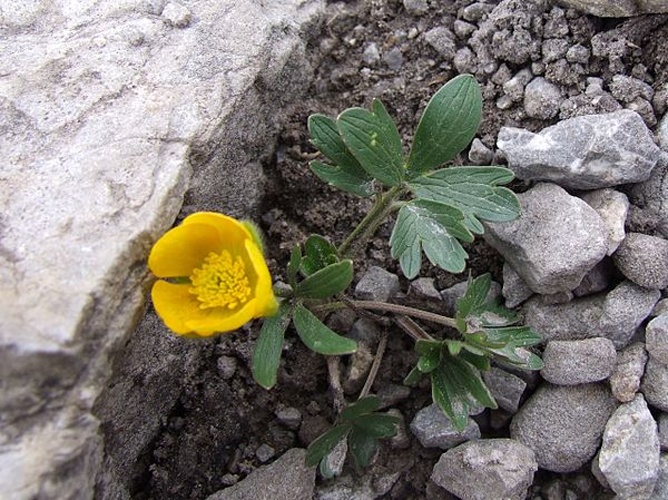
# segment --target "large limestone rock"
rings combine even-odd
[[[0,171],[0,339],[0,498],[90,498],[102,455],[97,421],[89,411],[109,373],[109,355],[136,321],[143,297],[144,259],[153,240],[173,223],[189,186],[192,209],[217,209],[236,215],[252,213],[262,192],[261,161],[271,147],[278,108],[302,92],[311,72],[303,57],[303,33],[313,26],[324,6],[324,0],[233,1],[183,0],[179,3],[157,0],[30,1],[6,0],[0,10],[0,75],[0,149],[3,161]]]

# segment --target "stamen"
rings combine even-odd
[[[220,253],[212,252],[205,258],[205,262],[198,268],[194,269],[190,277],[192,286],[188,291],[196,296],[202,309],[218,307],[225,307],[233,309],[246,302],[251,294],[250,283],[245,271],[245,265],[240,255],[233,259],[229,251],[224,250]]]

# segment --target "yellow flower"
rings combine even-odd
[[[151,294],[156,311],[168,328],[180,335],[206,336],[235,330],[254,318],[272,315],[277,310],[277,303],[273,294],[271,277],[258,242],[244,224],[230,217],[218,213],[200,212],[188,216],[182,224],[165,233],[154,245],[148,259],[149,270],[159,279],[153,286]]]

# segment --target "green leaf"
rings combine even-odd
[[[418,384],[422,378],[423,373],[417,366],[413,368],[403,380],[403,384],[407,386],[414,386]]]
[[[485,328],[485,332],[488,340],[494,342],[509,343],[517,347],[526,347],[535,345],[541,343],[543,340],[541,336],[529,327],[525,326],[516,326],[514,327],[490,328]]]
[[[301,263],[301,269],[305,276],[309,276],[331,264],[338,262],[338,253],[336,247],[325,238],[319,235],[314,234],[309,236],[304,244],[304,248],[305,254]]]
[[[302,305],[298,304],[295,309],[293,320],[297,332],[301,339],[308,348],[320,354],[327,355],[339,355],[350,354],[356,351],[357,345],[355,341],[341,336],[337,334],[325,325],[312,313]]]
[[[349,286],[353,279],[353,266],[351,260],[343,260],[319,270],[307,277],[295,286],[295,296],[300,298],[315,299],[325,299],[345,290]]]
[[[456,208],[438,203],[420,200],[405,204],[400,210],[390,239],[392,258],[398,258],[404,275],[409,279],[414,278],[419,272],[421,264],[421,252],[423,251],[432,264],[436,265],[449,272],[458,273],[464,271],[467,255],[458,240],[473,241],[473,236],[464,225],[464,219],[462,213]]]
[[[369,395],[352,403],[345,408],[341,413],[342,420],[353,420],[361,415],[374,412],[380,407],[380,399],[374,395]]]
[[[403,181],[405,174],[403,152],[400,136],[394,123],[379,99],[374,99],[371,111],[361,108],[350,108],[339,115],[337,122],[337,127],[346,145],[368,174],[386,186],[395,186]]]
[[[342,167],[329,165],[314,159],[308,164],[312,171],[323,181],[337,188],[361,197],[368,197],[374,194],[374,190],[373,183],[371,178],[367,179],[356,176],[345,170]],[[366,174],[366,173],[360,166],[360,170]]]
[[[470,350],[470,346],[465,344],[464,349],[459,355],[462,359],[470,364],[479,370],[486,371],[490,369],[490,360],[488,356],[483,352],[478,351],[474,350],[476,349]]]
[[[364,467],[368,465],[376,452],[378,447],[377,439],[360,428],[354,427],[348,436],[348,441],[349,449],[357,466],[360,467]]]
[[[482,98],[479,86],[475,79],[470,75],[461,75],[446,83],[431,99],[422,116],[416,131],[408,162],[409,172],[418,174],[429,171],[451,160],[467,146],[473,139],[481,121],[482,107]]]
[[[431,373],[432,387],[432,397],[434,401],[444,412],[458,431],[462,431],[467,425],[469,413],[479,403],[486,407],[497,408],[496,403],[481,377],[479,371],[460,356],[444,356],[443,362]]]
[[[366,433],[376,438],[387,438],[395,435],[397,431],[397,424],[399,423],[399,419],[397,416],[379,413],[359,415],[354,421],[353,424],[356,429],[361,429]]]
[[[290,322],[291,316],[291,308],[282,302],[276,315],[266,318],[262,326],[259,337],[256,343],[252,361],[252,371],[254,379],[258,384],[266,389],[270,389],[276,384],[277,378],[277,373],[280,361],[285,331]]]
[[[292,250],[289,263],[287,269],[287,276],[288,282],[293,289],[296,287],[296,282],[297,274],[301,266],[302,260],[302,254],[301,249],[299,245],[295,245]]]
[[[491,285],[491,275],[487,273],[468,281],[468,286],[464,296],[456,301],[457,316],[465,318],[473,314],[477,314],[484,310]]]
[[[479,234],[484,233],[484,228],[478,219],[494,222],[504,222],[516,219],[520,213],[520,205],[517,196],[510,190],[498,184],[508,184],[514,177],[511,171],[502,167],[451,167],[446,169],[441,169],[416,178],[409,183],[409,187],[417,198],[440,203],[457,208],[462,211],[465,217],[465,225],[472,232]]]
[[[317,438],[308,446],[306,456],[306,462],[307,466],[314,466],[330,453],[341,439],[343,439],[352,429],[352,424],[340,424],[335,426]]]

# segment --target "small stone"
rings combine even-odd
[[[558,86],[541,77],[536,77],[526,86],[524,96],[524,105],[526,113],[529,117],[547,120],[557,116],[561,103],[563,100],[560,89]]]
[[[388,52],[384,54],[383,59],[388,68],[394,71],[400,70],[404,63],[404,58],[402,52],[400,48],[395,46]]]
[[[651,315],[652,316],[656,317],[664,314],[668,314],[668,299],[662,299],[657,302],[657,303],[654,308]]]
[[[260,462],[265,463],[272,459],[275,455],[275,450],[270,446],[266,444],[261,444],[257,449],[255,453],[256,456]]]
[[[640,389],[644,394],[648,404],[664,412],[668,412],[668,366],[662,363],[650,356],[645,369],[645,373],[641,383]]]
[[[506,262],[504,262],[503,269],[503,284],[502,293],[505,300],[506,307],[513,308],[521,304],[533,295],[534,293],[510,265]]]
[[[479,500],[495,499],[514,500],[523,500],[527,495],[527,490],[531,486],[534,473],[539,469],[534,455],[531,449],[519,442],[509,439],[483,439],[462,444],[444,453],[432,470],[431,481],[462,499]]]
[[[436,447],[446,450],[466,441],[481,438],[480,430],[477,424],[473,419],[469,418],[466,428],[460,432],[455,429],[451,421],[447,418],[443,412],[435,403],[418,411],[410,425],[410,429],[420,442],[423,447],[430,448]]]
[[[170,2],[165,5],[161,15],[170,25],[180,28],[185,28],[190,24],[192,16],[190,11],[184,6],[178,3]]]
[[[302,419],[302,415],[299,409],[291,407],[284,407],[275,412],[276,417],[279,422],[283,425],[289,429],[294,430],[298,430],[301,424]]]
[[[569,42],[565,39],[555,38],[557,39],[548,39],[544,41],[541,47],[542,53],[542,59],[544,63],[548,63],[553,62],[565,56],[569,48]]]
[[[484,17],[493,10],[494,6],[479,2],[476,2],[469,5],[463,9],[462,14],[462,18],[467,21],[472,22],[480,21]]]
[[[660,455],[659,476],[654,490],[652,494],[647,500],[664,500],[668,498],[668,453],[664,453]]]
[[[237,366],[237,358],[230,356],[220,356],[217,361],[217,365],[219,373],[224,380],[228,380],[232,378],[236,372]]]
[[[439,26],[428,31],[424,35],[425,41],[435,49],[441,56],[445,60],[449,61],[454,59],[457,48],[454,40],[455,36],[451,30],[443,26]]]
[[[597,211],[608,231],[608,248],[607,255],[612,255],[625,237],[625,224],[630,204],[628,198],[625,194],[610,188],[606,188],[598,190],[591,191],[581,195],[582,199]]]
[[[490,165],[493,159],[493,154],[492,150],[485,145],[480,139],[474,138],[471,144],[468,156],[470,161],[477,165]]]
[[[510,435],[534,450],[539,467],[556,472],[572,472],[586,464],[596,453],[607,421],[617,405],[609,390],[603,384],[589,384],[570,386],[547,385],[540,387],[522,407],[514,417],[510,427]]]
[[[377,44],[374,42],[370,42],[367,46],[363,52],[362,59],[366,65],[371,66],[375,66],[379,62],[381,58],[379,50]]]
[[[523,99],[525,87],[533,78],[532,71],[526,68],[516,73],[513,77],[503,84],[503,88],[504,94],[508,96],[512,101],[517,102]]]
[[[658,423],[659,441],[661,450],[664,451],[668,450],[668,413],[662,412],[659,416]]]
[[[572,385],[596,382],[606,379],[611,375],[616,362],[616,352],[613,342],[605,338],[598,337],[584,340],[564,341],[552,341],[548,343],[543,354],[544,368],[540,371],[543,378],[549,382],[560,385]]]
[[[416,279],[411,282],[408,289],[407,296],[420,300],[437,301],[441,301],[441,294],[435,287],[433,278],[422,277]]]
[[[612,281],[612,278],[615,273],[614,267],[609,259],[604,259],[598,264],[588,273],[585,276],[578,287],[573,290],[573,295],[576,297],[582,297],[592,295],[608,289]]]
[[[627,104],[626,108],[637,113],[641,116],[647,127],[652,128],[657,124],[657,119],[651,102],[645,99],[639,97]]]
[[[658,290],[668,287],[668,241],[662,238],[638,233],[629,233],[619,246],[612,258],[620,271],[629,279],[640,286],[654,290]]]
[[[396,434],[390,438],[390,446],[394,449],[406,449],[410,447],[411,441],[410,437],[407,432],[405,419],[402,413],[398,410],[393,408],[385,412],[389,415],[399,418],[399,421],[396,428],[397,430]]]
[[[566,60],[571,63],[575,63],[588,64],[591,55],[591,51],[586,47],[580,44],[576,44],[568,49],[566,56]]]
[[[621,102],[629,103],[640,97],[648,101],[651,101],[654,95],[654,91],[650,85],[641,80],[624,75],[619,74],[613,76],[612,81],[609,85],[610,92],[614,98]]]
[[[501,254],[532,290],[543,295],[572,290],[577,287],[585,276],[607,253],[608,233],[599,215],[588,205],[580,199],[572,196],[559,186],[547,183],[541,183],[518,195],[521,206],[521,216],[513,221],[498,223],[485,223],[484,239]]]
[[[498,405],[509,413],[514,414],[517,410],[522,396],[527,386],[526,382],[520,378],[497,367],[493,367],[489,370],[483,371],[482,374],[484,381]]]
[[[465,21],[458,19],[454,21],[453,29],[458,38],[462,39],[466,39],[477,29],[475,25]]]
[[[427,0],[403,0],[404,7],[409,14],[419,16],[425,14],[429,9],[428,5]]]
[[[407,385],[388,384],[383,386],[376,394],[380,399],[380,409],[390,408],[410,397],[411,390]]]
[[[357,284],[355,288],[355,295],[358,299],[365,300],[371,300],[387,302],[392,297],[399,291],[399,280],[398,276],[389,272],[382,268],[375,266],[371,266]]]
[[[612,393],[617,400],[624,403],[633,400],[640,386],[645,369],[648,357],[644,344],[640,343],[634,343],[619,351],[613,372],[610,377],[609,381]]]
[[[460,73],[475,73],[477,70],[476,56],[471,49],[467,47],[464,47],[456,51],[453,63],[459,74]]]
[[[637,394],[632,402],[623,404],[614,412],[606,425],[598,458],[598,464],[610,487],[621,498],[647,498],[652,494],[659,475],[660,446],[657,425],[650,412],[642,394]]]
[[[668,365],[668,314],[659,316],[650,321],[646,327],[646,348],[650,356],[662,363]]]

